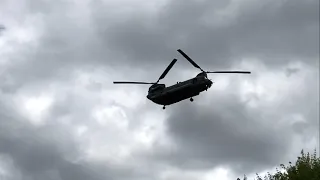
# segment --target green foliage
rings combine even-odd
[[[272,174],[268,173],[263,179],[258,173],[256,179],[259,180],[320,180],[320,159],[317,155],[316,149],[312,155],[310,153],[306,153],[302,150],[300,155],[297,159],[296,163],[294,164],[293,165],[290,161],[288,166],[281,164],[280,167],[282,169],[282,173],[279,169],[277,169],[275,174]],[[247,180],[246,176],[243,180]]]

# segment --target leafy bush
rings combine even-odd
[[[305,154],[303,150],[301,152],[301,156],[298,157],[296,163],[294,164],[293,165],[290,161],[288,167],[281,163],[280,168],[284,171],[281,171],[277,169],[275,174],[266,173],[268,174],[263,178],[257,174],[256,180],[261,180],[320,180],[320,159],[317,155],[316,149],[313,154],[307,153]],[[246,176],[243,180],[247,180]],[[239,177],[238,180],[240,180]]]

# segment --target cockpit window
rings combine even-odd
[[[149,88],[149,92],[156,92],[160,91],[166,87],[163,85],[157,85]]]

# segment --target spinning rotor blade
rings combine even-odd
[[[141,82],[136,82],[126,81],[117,81],[112,83],[117,84],[157,84],[155,83]]]
[[[204,71],[203,68],[202,70],[200,66],[196,64],[193,60],[180,49],[176,50],[189,61],[194,67],[198,68],[202,71],[204,72]]]
[[[251,74],[251,72],[249,71],[208,71],[205,73],[236,73],[247,74]]]
[[[165,70],[160,77],[157,82],[158,82],[166,76],[169,71],[170,71],[173,66],[177,61],[177,59],[173,59],[172,61]]]
[[[160,81],[159,80],[163,79],[173,66],[176,63],[177,59],[173,59],[172,61],[165,70],[160,77],[157,82],[149,83],[151,82],[141,82],[125,81],[115,81],[112,83],[117,84],[156,84]]]

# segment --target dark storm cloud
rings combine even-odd
[[[212,27],[204,24],[203,19],[208,19],[211,24],[218,16],[213,13],[229,6],[231,1],[170,1],[155,14],[151,15],[144,13],[118,14],[113,11],[105,11],[110,7],[97,0],[89,4],[90,9],[87,14],[82,15],[75,4],[59,2],[62,6],[50,5],[44,7],[50,7],[50,11],[43,11],[40,5],[36,8],[31,4],[33,16],[38,12],[42,12],[41,16],[45,19],[44,34],[40,36],[38,49],[26,45],[26,49],[10,57],[16,60],[29,60],[6,70],[13,72],[18,85],[27,82],[53,78],[62,78],[70,73],[73,69],[86,66],[113,66],[119,70],[122,66],[133,66],[142,68],[151,67],[155,69],[160,67],[155,64],[161,64],[161,68],[174,58],[183,59],[175,50],[181,48],[202,66],[208,66],[208,69],[217,68],[227,68],[233,60],[238,60],[243,57],[260,57],[268,64],[281,64],[299,58],[314,63],[318,57],[319,42],[318,44],[319,30],[318,1],[294,1],[286,1],[279,7],[275,5],[275,1],[269,1],[260,8],[259,3],[247,4],[242,5],[235,18],[229,25],[221,27]],[[75,12],[74,16],[70,15],[71,10]],[[7,89],[15,89],[13,85]],[[181,64],[192,68],[185,63]]]
[[[71,133],[69,128],[65,125],[58,123],[60,118],[54,110],[49,118],[54,118],[44,125],[39,127],[33,126],[23,117],[19,116],[17,112],[3,103],[4,98],[0,97],[0,154],[8,156],[13,162],[16,173],[12,172],[14,177],[20,173],[27,180],[38,180],[42,179],[63,180],[86,180],[90,179],[95,180],[112,180],[133,179],[144,176],[153,177],[152,173],[144,172],[130,165],[114,164],[108,161],[94,161],[82,160],[84,155],[81,146]],[[78,116],[76,120],[83,121]],[[76,123],[71,124],[76,126]]]
[[[227,95],[230,97],[225,97],[220,99],[216,98],[211,98],[214,103],[211,107],[196,107],[191,104],[186,105],[180,108],[174,108],[173,112],[167,120],[168,130],[168,134],[176,144],[177,150],[166,152],[159,152],[158,157],[160,161],[165,160],[183,169],[207,169],[220,166],[228,166],[238,173],[260,172],[259,171],[279,163],[283,155],[283,152],[287,151],[291,141],[290,135],[277,130],[271,124],[268,126],[261,126],[261,121],[269,121],[269,119],[261,117],[259,113],[249,110],[232,95]]]
[[[244,102],[239,99],[239,95],[231,92],[239,88],[236,80],[231,81],[233,85],[229,85],[222,94],[218,92],[212,94],[212,97],[205,97],[211,102],[210,105],[193,104],[183,103],[178,106],[171,106],[170,115],[166,121],[168,134],[174,143],[173,147],[164,148],[155,146],[155,151],[151,157],[155,158],[160,161],[169,162],[183,169],[207,169],[220,166],[225,166],[230,167],[236,174],[249,173],[255,173],[284,162],[295,157],[287,156],[294,151],[291,150],[294,146],[298,152],[300,147],[295,147],[296,141],[293,137],[298,134],[306,141],[310,141],[319,130],[318,122],[319,120],[319,72],[313,71],[304,81],[301,87],[292,88],[292,92],[297,92],[291,95],[283,94],[282,99],[277,103],[273,103],[273,106],[268,106],[256,108],[251,108]],[[302,122],[295,122],[291,114],[301,114],[306,120]],[[289,77],[288,81],[298,78],[307,70],[303,69]],[[289,118],[285,124],[278,123],[285,117]],[[263,101],[260,99],[250,99],[254,101]],[[201,97],[197,98],[201,101]]]
[[[266,64],[282,64],[292,60],[292,58],[304,58],[311,63],[315,63],[315,58],[318,58],[319,40],[319,0],[307,1],[293,0],[280,2],[276,1],[261,2],[257,1],[243,2],[238,10],[229,14],[237,13],[233,19],[227,25],[214,27],[206,25],[202,19],[206,18],[210,24],[215,22],[219,15],[214,13],[230,5],[230,1],[191,1],[179,0],[181,1],[172,1],[161,9],[155,16],[146,17],[139,14],[116,23],[106,31],[104,38],[106,43],[115,50],[126,54],[139,63],[153,63],[157,60],[168,59],[168,55],[181,57],[176,54],[175,50],[179,48],[185,49],[193,58],[202,64],[216,67],[229,65],[230,61],[237,60],[242,57],[259,57],[266,60]],[[98,22],[100,26],[104,26],[102,22]]]
[[[302,113],[305,117],[306,121],[304,122],[296,123],[293,128],[298,132],[307,140],[309,140],[314,137],[315,134],[319,133],[320,129],[320,124],[319,111],[320,107],[319,90],[319,81],[320,83],[319,74],[319,70],[315,67],[311,77],[304,80],[304,88],[306,88],[306,91],[299,96],[294,97],[294,102],[297,102],[295,103],[290,103],[286,109],[288,109],[283,113],[293,113],[298,112]],[[294,78],[299,76],[299,72],[297,73],[292,75],[293,77]],[[316,137],[318,142],[317,141],[319,147],[320,144],[319,140],[320,141],[318,137]]]
[[[211,26],[218,16],[215,12],[228,6],[230,2],[226,1],[217,5],[217,1],[171,1],[154,15],[148,17],[141,13],[137,13],[128,18],[124,18],[111,25],[105,26],[100,20],[97,24],[102,35],[104,31],[105,46],[117,52],[125,54],[138,64],[155,64],[171,57],[183,58],[174,50],[181,48],[201,65],[209,67],[228,67],[233,61],[237,61],[244,57],[260,58],[268,65],[279,67],[285,65],[289,62],[299,60],[311,65],[316,65],[319,57],[319,1],[269,1],[264,3],[251,1],[246,4],[242,4],[234,18],[224,25],[218,26]],[[312,106],[306,99],[313,98],[318,95],[313,92],[300,92],[308,94],[299,98],[296,102],[304,102],[297,104],[290,102],[276,114],[272,114],[267,117],[273,119],[280,118],[284,114],[300,112],[306,116],[305,130],[295,128],[302,123],[297,123],[285,132],[275,129],[272,125],[268,126],[261,125],[261,121],[269,121],[261,116],[262,111],[247,110],[243,104],[225,97],[219,101],[212,101],[227,109],[232,108],[227,112],[223,109],[214,109],[191,107],[184,107],[173,112],[167,121],[170,135],[175,141],[179,149],[177,153],[160,155],[159,159],[163,158],[174,162],[175,165],[193,168],[201,167],[198,162],[205,167],[218,166],[222,164],[230,166],[238,172],[255,172],[282,162],[281,159],[291,146],[293,129],[303,134],[307,132],[315,132],[314,126],[317,121],[317,102],[313,101]],[[288,69],[287,73],[298,72]],[[204,17],[210,24],[204,24]],[[314,79],[309,83],[316,84]],[[248,131],[240,131],[246,127]],[[317,85],[313,89],[318,90]]]
[[[65,79],[76,69],[87,67],[96,67],[102,65],[108,66],[117,60],[105,47],[101,47],[99,39],[95,34],[90,21],[90,14],[87,15],[78,8],[77,4],[61,0],[53,2],[34,1],[40,3],[27,2],[25,8],[21,10],[21,14],[17,13],[15,20],[25,21],[29,18],[42,19],[43,23],[34,23],[35,33],[39,37],[36,44],[31,43],[24,43],[22,48],[17,49],[14,53],[9,54],[12,63],[5,68],[1,78],[7,79],[11,79],[11,85],[7,84],[5,88],[9,91],[17,89],[27,84],[35,82],[47,82],[51,80]]]
[[[0,105],[1,109],[0,114],[0,153],[9,156],[14,162],[17,172],[21,171],[22,175],[27,178],[36,179],[42,178],[50,176],[50,171],[56,171],[60,173],[61,179],[67,179],[62,176],[68,176],[72,171],[67,172],[64,170],[64,166],[70,167],[71,169],[78,169],[77,164],[73,164],[67,160],[71,160],[80,155],[80,152],[75,143],[75,142],[67,132],[68,132],[63,126],[53,123],[37,128],[31,125],[22,117],[14,113],[14,109],[4,106],[0,100]],[[79,172],[75,172],[71,175],[81,177],[86,179],[84,175],[91,175],[79,169]]]
[[[113,16],[110,9],[97,1],[89,6],[93,12],[81,16],[81,11],[77,10],[79,17],[70,15],[70,10],[76,5],[71,3],[57,2],[29,1],[27,12],[34,15],[40,12],[44,22],[44,31],[39,40],[39,46],[24,45],[24,49],[14,52],[10,57],[12,64],[5,69],[1,78],[0,93],[13,93],[25,86],[32,87],[32,83],[42,82],[41,86],[49,86],[51,81],[66,81],[74,70],[93,67],[114,66],[129,66],[144,69],[143,66],[158,68],[157,63],[162,71],[172,58],[183,59],[175,50],[181,48],[202,66],[228,66],[235,59],[247,56],[263,58],[267,64],[279,65],[289,61],[293,58],[302,60],[312,64],[314,59],[319,57],[319,15],[319,1],[302,1],[294,0],[286,1],[278,7],[273,3],[277,1],[270,1],[259,7],[259,2],[241,6],[239,13],[227,26],[213,27],[204,23],[204,17],[211,23],[210,15],[218,10],[228,6],[231,1],[174,1],[167,3],[157,14],[151,16],[141,13]],[[155,151],[157,160],[146,159],[149,165],[160,161],[173,164],[178,167],[199,169],[224,165],[232,167],[236,172],[249,172],[276,165],[287,151],[291,141],[290,132],[280,132],[271,125],[261,126],[261,121],[268,121],[268,118],[262,118],[259,112],[249,111],[235,96],[222,96],[213,100],[212,106],[207,107],[191,105],[176,107],[167,120],[168,134],[177,145],[177,151],[172,153]],[[110,179],[114,177],[125,179],[144,177],[155,180],[150,173],[146,172],[138,174],[135,168],[115,167],[106,163],[86,162],[74,163],[70,162],[83,154],[81,150],[64,125],[53,123],[60,117],[74,113],[71,122],[75,124],[89,120],[89,108],[94,102],[83,101],[76,95],[68,94],[66,99],[59,97],[51,110],[52,122],[42,127],[36,128],[27,123],[12,109],[7,109],[2,105],[0,95],[0,153],[10,156],[21,173],[32,180],[39,179],[74,179]],[[292,105],[287,112],[296,111],[311,112],[306,123],[302,123],[306,129],[296,128],[300,125],[295,123],[295,131],[302,134],[314,132],[315,115],[318,111],[317,105],[310,107],[305,105]],[[315,90],[308,94],[308,99],[314,99]],[[304,101],[306,97],[302,97],[296,101]],[[136,161],[136,166],[140,166],[140,161]],[[301,70],[291,76],[298,75]],[[159,77],[158,73],[151,77]],[[313,80],[306,84],[314,84]]]

